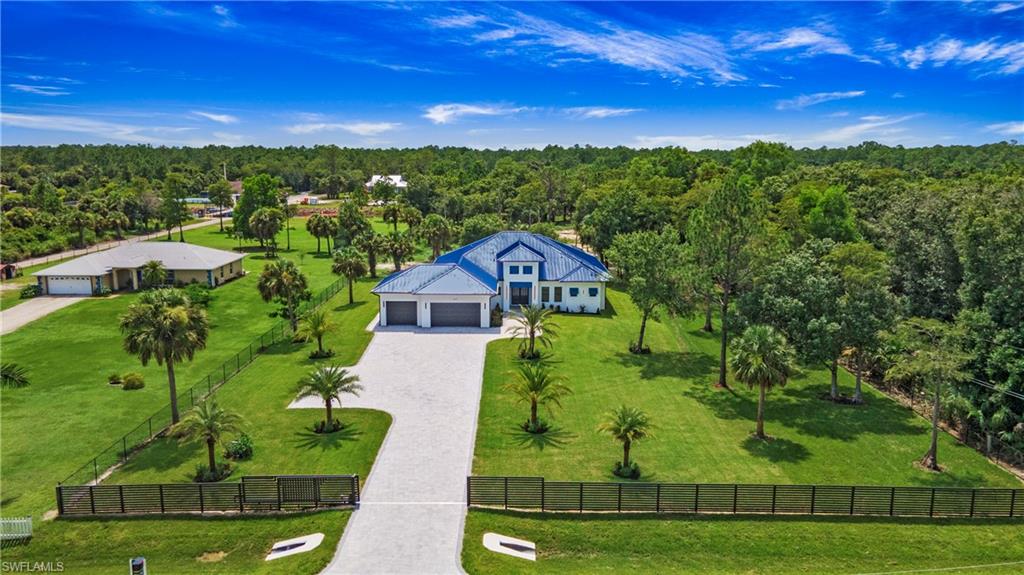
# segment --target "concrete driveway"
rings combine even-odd
[[[86,298],[87,296],[80,297],[76,296],[39,296],[23,302],[0,313],[0,334],[7,334],[30,322],[43,317],[53,312],[73,304]]]
[[[503,336],[500,330],[449,328],[422,329],[397,327],[377,328],[372,342],[354,369],[365,389],[360,398],[345,397],[344,406],[373,408],[389,412],[394,420],[367,480],[359,509],[353,513],[332,562],[323,573],[451,574],[461,572],[460,550],[466,511],[465,486],[472,462],[486,343]],[[322,403],[314,399],[302,399],[289,407],[323,409]]]

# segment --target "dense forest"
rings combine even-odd
[[[453,240],[467,241],[504,227],[573,228],[591,249],[614,264],[616,251],[631,249],[620,237],[641,231],[674,236],[691,268],[685,290],[693,305],[664,307],[708,316],[724,317],[734,330],[747,323],[770,323],[787,336],[804,362],[821,362],[834,372],[842,366],[901,388],[912,398],[931,392],[935,383],[944,383],[940,412],[964,437],[973,434],[1000,445],[1024,448],[1024,349],[1024,148],[1013,143],[908,149],[869,143],[847,148],[795,150],[784,145],[760,142],[731,151],[573,147],[515,151],[456,148],[382,149],[221,147],[189,148],[110,146],[4,147],[2,161],[2,258],[11,261],[134,232],[177,227],[188,217],[182,199],[208,193],[217,205],[231,205],[226,179],[245,181],[236,232],[248,239],[263,239],[252,214],[279,201],[283,189],[359,199],[343,206],[337,223],[317,221],[341,246],[353,239],[354,214],[346,206],[363,205],[363,184],[371,174],[402,174],[409,184],[405,191],[387,190],[384,211],[436,231],[423,237],[438,251]],[[843,397],[832,385],[831,399]]]

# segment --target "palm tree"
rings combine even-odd
[[[78,235],[78,247],[85,247],[85,241],[84,234],[85,230],[92,226],[94,219],[93,215],[76,208],[68,212],[64,219],[68,227],[76,231]]]
[[[391,221],[393,224],[393,232],[398,233],[398,224],[401,218],[403,210],[402,205],[397,202],[392,202],[383,206],[382,211],[382,216],[385,221]]]
[[[165,284],[167,277],[167,271],[161,261],[157,260],[149,260],[141,267],[143,288],[153,288],[161,286]]]
[[[336,399],[340,409],[341,403],[341,395],[346,393],[358,396],[360,391],[364,389],[359,383],[359,377],[336,365],[319,367],[299,381],[297,393],[298,399],[309,397],[317,397],[323,400],[326,411],[323,432],[327,433],[337,429],[332,429],[333,423],[332,404]]]
[[[415,247],[409,234],[395,231],[390,233],[386,238],[386,250],[392,257],[395,269],[395,271],[400,271],[402,263],[414,252]]]
[[[545,309],[538,306],[525,306],[520,309],[521,315],[514,318],[516,324],[511,333],[512,337],[523,338],[520,343],[520,356],[529,359],[535,359],[539,354],[536,350],[536,342],[540,342],[544,347],[550,347],[553,339],[556,335],[557,324],[550,318],[553,314],[552,310]]]
[[[401,213],[401,220],[406,223],[408,227],[411,231],[415,231],[417,227],[423,220],[423,214],[419,209],[413,206],[403,206]]]
[[[453,232],[451,223],[444,217],[438,214],[430,214],[424,218],[418,229],[419,235],[430,244],[432,251],[432,260],[436,260],[439,256],[441,252],[451,239]]]
[[[339,229],[339,223],[336,219],[325,217],[323,221],[323,234],[326,240],[327,248],[328,252],[332,250],[332,238],[334,238],[338,235]]]
[[[317,248],[316,253],[319,254],[321,250],[321,238],[323,235],[323,224],[325,217],[319,213],[313,213],[306,221],[306,228],[309,233],[317,239]]]
[[[7,388],[19,388],[26,387],[30,384],[27,369],[22,367],[15,363],[11,362],[4,362],[0,367],[0,387]]]
[[[208,454],[208,463],[210,472],[216,476],[217,470],[215,453],[217,445],[226,434],[239,432],[242,419],[238,414],[225,410],[218,405],[214,399],[210,398],[196,405],[175,428],[175,432],[182,442],[202,441],[206,443]]]
[[[195,352],[205,348],[209,329],[206,312],[194,305],[181,290],[164,288],[145,292],[136,303],[132,304],[120,319],[120,329],[124,336],[123,347],[127,352],[138,356],[145,367],[152,358],[160,365],[166,365],[170,397],[172,423],[178,423],[180,418],[178,409],[174,367],[176,363],[193,359]]]
[[[654,437],[651,431],[653,427],[647,414],[639,409],[624,405],[608,413],[605,420],[598,427],[598,431],[608,434],[615,440],[621,442],[623,446],[622,468],[630,468],[630,450],[633,442]]]
[[[348,281],[348,288],[349,304],[354,303],[353,287],[354,281],[367,274],[367,266],[363,254],[353,247],[347,247],[336,251],[334,257],[332,268],[333,273],[344,276]]]
[[[275,256],[277,245],[276,234],[280,231],[282,224],[286,223],[286,217],[284,212],[277,208],[264,207],[257,210],[250,216],[249,223],[249,230],[258,238],[262,245],[266,246],[266,257],[271,258]]]
[[[573,393],[568,387],[561,383],[562,378],[552,374],[546,365],[541,362],[523,362],[517,372],[518,378],[504,385],[504,390],[514,394],[519,402],[530,402],[530,417],[526,430],[535,433],[543,432],[538,416],[538,406],[552,404],[561,407],[560,399]]]
[[[355,247],[367,255],[368,267],[371,278],[377,278],[377,255],[386,251],[386,243],[384,237],[371,229],[356,236],[354,243]]]
[[[310,298],[307,278],[291,260],[276,260],[265,266],[259,278],[258,289],[264,301],[277,300],[281,305],[280,314],[287,318],[293,331],[297,329],[298,316],[297,309],[300,302]]]
[[[760,439],[767,439],[764,430],[764,410],[766,395],[774,386],[785,386],[787,380],[795,370],[794,353],[783,335],[770,326],[762,325],[754,325],[747,328],[740,337],[733,341],[733,353],[730,364],[736,378],[751,388],[759,387],[756,430],[755,436]]]
[[[318,348],[317,357],[324,357],[324,350],[322,342],[323,337],[335,329],[335,325],[331,320],[328,314],[325,310],[320,309],[310,311],[303,316],[297,334],[308,342],[312,339],[316,339]]]
[[[223,215],[226,208],[233,204],[233,190],[229,182],[224,179],[220,179],[211,184],[208,190],[208,195],[210,202],[219,207],[220,232],[224,232]]]

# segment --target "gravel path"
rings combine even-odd
[[[379,409],[392,414],[393,422],[367,480],[358,511],[354,512],[326,574],[410,574],[461,573],[460,550],[466,511],[465,484],[471,468],[486,346],[492,340],[505,336],[497,330],[446,328],[425,329],[396,327],[378,328],[372,341],[353,371],[359,375],[365,390],[359,398],[345,398],[345,406]],[[292,403],[291,408],[324,408],[317,400],[306,399]]]

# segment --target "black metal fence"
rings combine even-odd
[[[62,480],[58,484],[82,485],[99,482],[104,473],[113,466],[123,463],[137,450],[168,429],[171,424],[171,409],[168,403]],[[202,401],[231,379],[269,347],[284,341],[290,341],[293,336],[288,321],[280,321],[192,386],[179,392],[177,398],[180,411],[184,411]],[[300,309],[301,313],[317,308],[343,289],[346,281],[343,277],[315,295]]]
[[[628,513],[849,515],[868,516],[928,517],[1024,517],[1024,489],[997,489],[866,486],[805,485],[622,483],[550,481],[537,477],[492,477],[472,476],[467,478],[467,505],[523,510]]]
[[[311,475],[307,476],[248,476],[236,483],[202,483],[57,486],[56,493],[58,513],[63,516],[87,516],[94,515],[235,512],[239,513],[310,509],[357,505],[359,501],[359,475]]]

